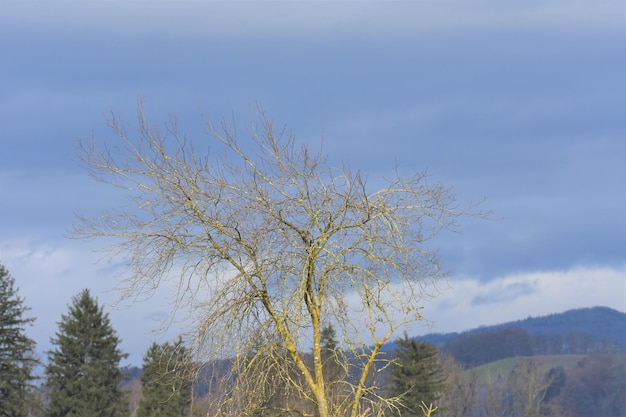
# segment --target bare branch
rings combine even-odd
[[[312,152],[283,127],[278,129],[259,105],[256,122],[248,129],[250,136],[241,141],[234,119],[216,127],[207,121],[206,130],[211,140],[198,145],[179,132],[177,119],[171,117],[163,127],[148,125],[140,99],[138,106],[138,125],[131,131],[113,113],[108,121],[116,140],[99,145],[95,138],[78,142],[78,154],[92,178],[124,190],[129,205],[96,218],[79,218],[74,230],[78,238],[110,238],[109,256],[124,256],[129,266],[124,296],[135,297],[152,291],[164,282],[177,279],[176,308],[192,305],[197,352],[206,358],[236,358],[232,370],[239,373],[219,386],[225,396],[219,408],[242,416],[267,403],[305,415],[329,416],[330,411],[355,417],[391,406],[376,390],[371,376],[381,360],[381,347],[402,325],[422,318],[418,307],[431,284],[447,275],[438,266],[437,253],[426,244],[445,229],[455,230],[458,217],[482,214],[460,209],[449,189],[439,184],[429,184],[425,171],[407,179],[398,175],[379,190],[371,190],[362,172],[329,167],[322,151]],[[343,349],[358,360],[358,366],[346,365],[346,377],[340,383],[342,395],[330,396],[321,360],[320,334],[323,323],[333,323],[340,330]],[[285,402],[233,396],[253,388],[252,368],[261,375],[275,374]],[[262,333],[269,344],[248,355]],[[258,391],[271,398],[276,387]]]

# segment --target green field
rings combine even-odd
[[[486,364],[468,370],[474,372],[481,382],[487,380],[497,377],[499,375],[506,376],[521,359],[531,359],[538,362],[544,372],[554,367],[560,366],[566,369],[576,366],[582,360],[587,356],[585,355],[542,355],[544,356],[521,357],[516,357],[504,359]]]

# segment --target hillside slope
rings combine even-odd
[[[484,326],[459,333],[436,333],[419,336],[418,339],[432,343],[438,346],[442,346],[452,340],[462,336],[498,331],[509,328],[518,328],[524,330],[531,336],[556,336],[565,337],[572,334],[586,334],[592,336],[597,343],[605,339],[612,339],[621,350],[626,349],[626,314],[607,307],[592,307],[571,310],[561,313],[537,317],[529,317],[525,319],[489,326]]]

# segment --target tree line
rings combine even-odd
[[[25,329],[35,318],[25,316],[28,310],[19,294],[13,277],[0,264],[0,373],[0,415],[15,417],[101,416],[106,417],[161,417],[218,415],[233,416],[246,415],[274,417],[316,414],[309,399],[291,388],[294,379],[300,378],[296,366],[287,374],[274,372],[276,362],[290,362],[286,352],[269,348],[268,340],[259,338],[257,346],[241,362],[232,358],[200,364],[194,363],[182,339],[160,344],[154,342],[145,353],[141,375],[131,381],[119,362],[127,356],[119,348],[119,340],[106,313],[86,288],[72,298],[67,314],[62,315],[58,330],[52,339],[53,348],[48,351],[43,380],[39,382],[34,369],[41,364],[34,353],[35,343],[26,334]],[[390,417],[482,417],[499,416],[522,417],[620,417],[626,410],[626,355],[606,354],[586,355],[570,370],[560,366],[547,368],[531,356],[518,356],[515,365],[508,369],[480,376],[476,368],[467,367],[433,344],[405,336],[396,341],[392,360],[378,370],[372,385],[378,388],[369,394],[396,400],[397,407],[388,409],[384,415]],[[355,362],[341,347],[334,328],[329,325],[322,330],[322,357],[330,403],[340,403],[349,397],[347,381],[359,374],[351,368]],[[215,414],[216,401],[224,388],[232,393],[229,409]],[[491,342],[505,344],[512,338],[494,339],[491,334]]]
[[[61,316],[57,331],[51,340],[53,348],[47,352],[47,362],[44,366],[43,382],[35,370],[42,363],[35,353],[35,342],[27,336],[26,329],[36,318],[26,316],[29,310],[15,285],[15,280],[6,268],[0,264],[0,415],[8,417],[33,417],[37,416],[56,417],[129,417],[129,410],[135,417],[186,416],[191,403],[192,365],[182,341],[161,344],[153,343],[145,355],[141,380],[142,389],[141,398],[135,410],[129,409],[129,393],[122,388],[125,376],[119,362],[128,356],[119,349],[120,340],[112,326],[108,315],[86,288],[73,297],[67,313]]]
[[[26,328],[35,318],[26,316],[29,309],[18,294],[14,279],[4,267],[0,265],[0,286],[2,290],[0,302],[0,364],[1,377],[0,395],[0,414],[9,417],[100,417],[165,417],[203,415],[215,415],[212,401],[217,391],[225,389],[232,393],[229,409],[220,411],[221,415],[245,415],[266,416],[295,415],[295,410],[305,415],[315,415],[315,408],[309,398],[292,389],[293,379],[300,378],[297,368],[292,364],[288,373],[274,372],[276,364],[291,361],[288,352],[272,347],[272,341],[258,337],[256,346],[242,359],[228,359],[228,368],[215,384],[207,384],[206,377],[215,377],[217,372],[200,372],[209,368],[195,365],[182,340],[151,345],[145,355],[138,388],[124,380],[125,375],[119,364],[127,355],[119,349],[120,340],[112,326],[108,315],[87,288],[74,296],[66,314],[62,315],[44,366],[44,380],[37,384],[36,367],[41,364],[35,355],[35,342],[26,335]],[[409,340],[406,336],[399,343],[397,359],[388,375],[387,388],[370,394],[401,398],[402,408],[395,409],[399,415],[414,415],[422,404],[434,404],[445,382],[434,345]],[[352,370],[354,359],[340,349],[335,330],[331,325],[323,327],[321,334],[321,352],[329,400],[338,404],[350,397],[348,380],[359,374]],[[193,387],[205,382],[205,389],[198,392]],[[312,362],[311,355],[306,355],[306,361]]]

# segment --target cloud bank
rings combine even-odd
[[[120,300],[121,293],[114,289],[120,280],[121,264],[97,263],[98,255],[85,246],[73,243],[55,244],[30,240],[0,241],[0,259],[14,277],[27,306],[32,308],[30,314],[38,319],[28,333],[38,342],[37,350],[45,358],[44,352],[51,348],[49,340],[57,330],[57,324],[67,311],[71,296],[89,287],[110,315],[114,327],[122,339],[122,349],[130,353],[129,364],[140,365],[142,357],[152,341],[163,341],[172,339],[181,332],[188,330],[185,323],[175,321],[164,328],[172,311],[175,282],[165,283],[147,300]],[[437,296],[423,298],[421,305],[424,320],[405,328],[410,335],[462,331],[477,327],[565,311],[574,308],[604,306],[626,312],[626,264],[619,268],[594,267],[576,268],[564,271],[529,272],[505,276],[486,283],[477,278],[452,277],[447,288],[439,286]]]
[[[468,277],[452,278],[449,283],[450,287],[433,300],[425,300],[423,314],[425,319],[423,323],[412,328],[414,334],[457,332],[468,330],[481,325],[493,325],[525,318],[529,316],[536,317],[583,307],[606,306],[626,313],[626,264],[616,268],[598,267],[578,267],[562,271],[542,271],[521,273],[503,276],[486,283],[479,279]]]

